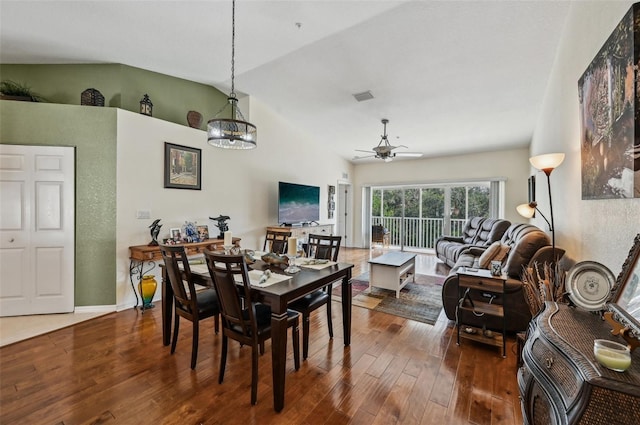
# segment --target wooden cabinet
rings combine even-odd
[[[463,323],[462,319],[456,320],[457,336],[457,343],[460,344],[460,337],[491,345],[502,347],[502,356],[506,357],[506,329],[505,314],[503,305],[492,303],[493,298],[505,294],[506,275],[494,276],[486,269],[471,270],[463,267],[458,272],[458,293],[459,299],[456,317],[460,318],[460,311],[472,312],[475,316],[487,315],[499,318],[502,322],[502,330],[501,334],[481,328]],[[468,295],[470,291],[478,291],[489,296],[488,301],[474,301]]]
[[[309,234],[332,235],[333,233],[333,224],[318,224],[320,225],[304,226],[273,226],[267,227],[267,230],[278,232],[286,232],[291,231],[292,233],[291,237],[295,237],[301,240],[306,242]]]
[[[577,310],[562,304],[547,302],[544,310],[531,322],[522,355],[523,363],[518,372],[518,381],[525,424],[537,425],[548,424],[607,424],[637,424],[640,418],[640,349],[632,353],[632,366],[625,372],[621,373],[609,370],[598,363],[593,353],[593,340],[598,339],[618,340],[610,332],[611,328],[595,313]]]

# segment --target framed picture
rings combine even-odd
[[[170,231],[170,238],[174,240],[178,241],[182,239],[181,233],[181,229],[179,228],[171,228]]]
[[[640,58],[640,51],[637,47],[636,40],[640,31],[640,5],[634,4],[616,27],[578,82],[581,126],[581,166],[582,200],[597,199],[640,198],[640,145],[638,120],[637,116],[640,109],[640,97],[636,84],[636,65]]]
[[[167,188],[201,190],[201,149],[177,145],[165,142],[165,154],[164,187]]]
[[[209,238],[209,230],[208,225],[197,225],[196,228],[200,240],[210,239]]]
[[[536,180],[535,175],[533,175],[529,177],[528,182],[528,202],[531,203],[536,201],[536,192],[535,194],[536,186],[535,187]]]

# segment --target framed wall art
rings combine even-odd
[[[165,142],[165,157],[164,180],[164,187],[169,188],[184,189],[201,190],[201,149],[178,145]]]
[[[640,111],[640,96],[635,80],[635,65],[640,59],[640,52],[636,40],[640,26],[640,5],[636,4],[627,12],[586,70],[578,82],[579,92],[581,135],[582,199],[640,198],[640,127],[635,117]]]

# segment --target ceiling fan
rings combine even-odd
[[[372,148],[372,150],[355,150],[358,152],[372,153],[374,155],[360,156],[354,156],[354,160],[369,158],[373,157],[384,160],[386,162],[391,162],[396,157],[420,157],[424,154],[417,152],[392,152],[393,150],[401,147],[406,148],[408,147],[403,145],[394,146],[389,144],[386,126],[390,120],[386,119],[382,119],[381,121],[384,127],[382,138],[377,146]]]

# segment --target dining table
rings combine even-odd
[[[268,264],[260,260],[248,265],[250,270],[257,270],[264,271],[268,269],[273,273],[289,276],[284,280],[278,279],[278,282],[268,286],[252,286],[252,291],[258,301],[271,306],[271,338],[273,393],[274,410],[279,413],[284,407],[286,361],[287,345],[287,307],[289,303],[334,282],[341,281],[341,292],[343,323],[343,334],[345,347],[350,346],[351,332],[352,288],[351,283],[353,264],[334,262],[328,262],[322,265],[311,265],[307,267],[302,263],[299,272],[292,274],[285,273],[281,267]],[[169,345],[172,324],[173,296],[173,291],[164,267],[162,267],[162,331],[163,345]],[[190,265],[194,283],[212,288],[213,283],[205,264]]]

